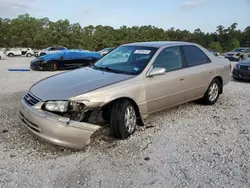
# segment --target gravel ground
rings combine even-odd
[[[128,140],[120,141],[115,140],[108,136],[109,132],[106,127],[94,135],[92,143],[83,151],[76,151],[49,144],[31,134],[18,123],[16,113],[19,99],[30,86],[35,82],[54,73],[44,72],[8,72],[7,68],[15,67],[28,68],[28,60],[24,59],[19,61],[7,60],[0,61],[0,181],[0,187],[8,188],[23,187],[27,188],[32,187],[56,188],[77,187],[166,187],[193,187],[197,188],[216,187],[246,187],[250,187],[250,127],[249,123],[250,117],[250,84],[231,81],[226,87],[218,102],[213,106],[203,106],[195,103],[191,103],[157,113],[151,116],[146,122],[146,129],[140,129],[132,136]]]

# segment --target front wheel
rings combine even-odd
[[[32,56],[31,53],[29,53],[25,56],[30,57]]]
[[[204,104],[207,105],[212,105],[216,103],[219,97],[221,88],[222,86],[221,82],[217,79],[214,79],[210,84],[203,98]]]
[[[128,100],[120,100],[116,102],[115,102],[113,106],[112,105],[110,121],[111,132],[114,137],[121,139],[127,139],[130,135],[134,133],[136,129],[137,117],[135,109],[133,104]]]
[[[56,62],[55,61],[51,61],[50,63],[49,61],[47,67],[49,71],[56,71],[58,68],[58,66]]]

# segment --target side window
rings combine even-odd
[[[63,50],[65,48],[59,47],[57,47],[56,50]]]
[[[250,49],[246,49],[245,53],[246,51],[246,53],[250,53]]]
[[[159,55],[157,57],[154,63],[153,62],[153,67],[161,67],[166,69],[166,71],[171,71],[175,70],[180,69],[183,67],[183,62],[180,47],[176,46],[172,47],[168,47],[161,51]]]
[[[211,61],[208,57],[202,50],[195,46],[189,45],[185,45],[183,46],[182,46],[186,60],[187,66],[188,67],[210,63]]]

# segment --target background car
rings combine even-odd
[[[53,47],[49,47],[40,51],[38,51],[35,55],[36,57],[43,56],[49,54],[51,54],[56,53],[60,51],[67,50],[67,48],[63,46],[51,46]]]
[[[85,51],[75,50],[69,50],[65,51],[62,51],[52,54],[41,56],[35,59],[30,62],[30,69],[35,70],[46,70],[51,71],[62,70],[66,70],[78,68],[83,66],[87,66],[93,63],[100,58],[101,58],[101,54],[98,52]]]
[[[30,48],[13,48],[11,49],[6,51],[5,54],[9,57],[19,56],[23,56],[30,57],[34,55],[34,51]]]
[[[238,63],[234,66],[232,77],[236,80],[248,80],[249,82],[250,78],[250,57]]]
[[[250,47],[239,47],[241,48],[237,48],[230,52],[227,52],[223,54],[223,56],[231,61],[238,61],[248,58],[248,56],[250,53]]]

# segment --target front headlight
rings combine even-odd
[[[68,108],[68,101],[47,101],[46,103],[45,101],[44,108],[46,110],[56,112],[66,112]]]
[[[237,63],[234,68],[237,69],[241,68],[240,67],[240,63]]]

